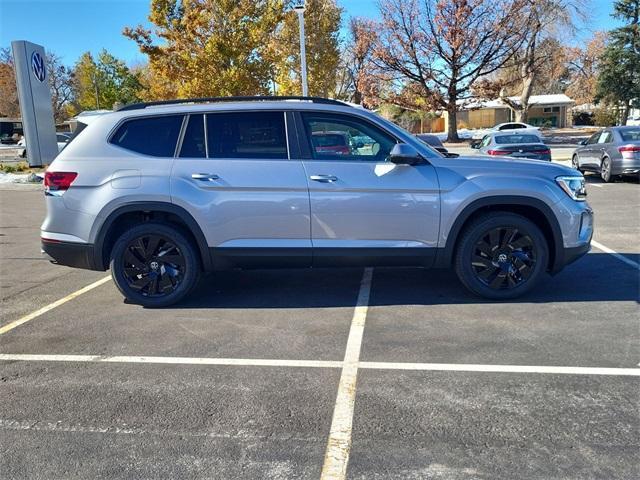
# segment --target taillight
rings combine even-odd
[[[46,171],[44,179],[45,193],[54,194],[53,192],[59,192],[56,194],[61,194],[69,188],[77,176],[77,172],[52,172]]]
[[[640,152],[640,145],[625,145],[627,146],[622,146],[618,148],[619,152],[623,153],[626,152]]]
[[[542,150],[534,150],[533,153],[538,154],[542,154],[544,155],[551,154],[551,151],[548,149],[544,149]]]
[[[513,152],[502,150],[488,150],[487,154],[488,153],[490,155],[507,155]]]

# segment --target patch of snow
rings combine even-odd
[[[0,184],[19,183],[38,183],[42,182],[42,177],[38,175],[31,173],[10,173],[0,172]]]

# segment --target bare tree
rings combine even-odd
[[[506,63],[520,46],[521,38],[518,32],[518,12],[521,6],[521,0],[382,0],[379,5],[382,21],[374,58],[381,67],[394,74],[400,86],[410,84],[424,93],[427,103],[448,112],[448,141],[459,141],[457,130],[457,111],[462,101],[469,97],[471,87],[477,79],[492,74]]]
[[[521,47],[516,53],[510,62],[517,73],[516,79],[500,86],[500,98],[515,114],[517,121],[526,122],[528,118],[528,113],[531,106],[529,102],[537,79],[552,60],[554,51],[543,47],[553,38],[557,37],[561,31],[565,35],[575,33],[575,19],[580,18],[588,0],[523,0],[519,14],[521,21],[520,31],[524,38]],[[509,98],[509,87],[515,85],[518,93],[516,100]]]
[[[375,74],[372,60],[376,38],[375,22],[367,19],[357,18],[352,18],[349,25],[350,41],[350,47],[348,50],[348,59],[346,66],[353,90],[352,98],[354,103],[362,105],[365,94],[371,87],[372,79]]]
[[[60,122],[66,119],[68,116],[66,108],[73,96],[73,87],[74,87],[72,70],[62,64],[61,57],[52,52],[47,52],[47,70],[51,91],[54,116],[56,122]]]

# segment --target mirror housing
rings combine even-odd
[[[474,149],[478,149],[480,148],[481,140],[472,140],[470,144],[470,148]]]
[[[424,162],[424,159],[414,147],[408,144],[400,143],[394,146],[391,151],[388,160],[392,163],[400,165],[416,165]]]
[[[578,142],[578,145],[583,146],[587,144],[587,140],[580,140],[582,141]]]

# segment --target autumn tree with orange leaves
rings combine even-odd
[[[376,62],[383,68],[396,76],[395,80],[401,84],[415,84],[414,88],[422,91],[430,104],[448,112],[448,142],[460,141],[457,131],[457,111],[459,102],[469,98],[471,87],[477,79],[492,74],[505,64],[519,47],[522,40],[518,32],[518,12],[521,0],[383,0],[380,5],[382,21],[375,53]]]

